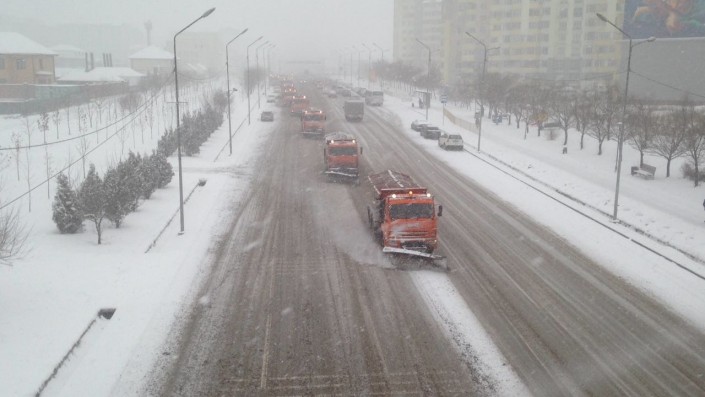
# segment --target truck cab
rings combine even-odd
[[[368,214],[369,222],[375,236],[383,246],[385,252],[399,253],[415,255],[420,253],[430,255],[437,247],[437,217],[442,215],[442,206],[436,214],[434,198],[425,188],[417,184],[407,175],[394,171],[389,170],[384,172],[369,175],[368,179],[372,183],[373,199],[373,205],[368,207]]]
[[[324,173],[331,179],[348,179],[357,180],[359,176],[359,158],[363,149],[359,147],[357,141],[352,135],[341,132],[335,132],[325,135],[324,160]]]
[[[292,97],[290,108],[290,116],[301,116],[305,110],[309,108],[310,103],[308,98],[304,95],[296,95]]]
[[[323,135],[325,132],[325,124],[327,117],[325,113],[319,109],[311,108],[303,111],[301,117],[301,130],[302,134],[307,135]]]

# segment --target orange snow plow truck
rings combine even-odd
[[[304,110],[301,116],[302,134],[306,136],[311,135],[317,135],[321,136],[325,134],[325,130],[326,114],[322,110],[318,109],[311,108],[311,109]]]
[[[434,197],[423,187],[418,184],[409,176],[395,171],[388,170],[383,172],[369,175],[373,200],[373,204],[367,207],[369,225],[375,237],[383,245],[383,252],[430,259],[438,266],[446,268],[445,257],[432,254],[438,245],[437,234],[437,218],[441,216],[443,208],[439,204],[437,213],[434,201]]]
[[[349,179],[357,181],[359,176],[359,156],[363,151],[358,146],[357,140],[351,135],[341,132],[336,132],[325,135],[324,160],[324,174],[328,175],[329,179]]]

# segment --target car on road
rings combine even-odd
[[[463,150],[464,146],[462,136],[455,134],[449,134],[443,130],[438,139],[438,145],[442,148],[446,150],[450,149]]]
[[[274,94],[269,94],[267,97],[267,103],[274,103],[276,100],[276,95]]]
[[[427,139],[438,139],[439,137],[441,132],[440,128],[434,125],[430,124],[426,124],[421,128],[420,133],[421,136]]]
[[[335,90],[331,90],[327,92],[329,93],[327,94],[329,98],[337,98],[337,92]]]
[[[274,113],[271,111],[263,111],[261,114],[261,121],[274,121]]]
[[[415,131],[420,131],[422,127],[428,124],[428,121],[424,120],[414,120],[411,124],[411,129]]]
[[[347,89],[343,89],[342,91],[341,89],[340,95],[343,97],[351,97],[352,95],[352,94],[351,90]]]

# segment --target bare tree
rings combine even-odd
[[[644,155],[650,148],[656,131],[657,123],[655,112],[655,107],[640,100],[633,100],[628,110],[626,120],[625,133],[632,146],[640,152],[640,167],[644,162]]]
[[[701,177],[699,169],[705,155],[705,114],[695,111],[692,116],[685,134],[684,145],[685,152],[693,163],[694,169],[694,186],[697,187]]]
[[[568,139],[568,130],[575,125],[575,111],[574,113],[575,103],[577,100],[575,95],[564,90],[560,90],[554,95],[549,98],[549,110],[556,122],[564,132],[564,139],[563,146],[567,145]]]
[[[28,234],[21,222],[17,211],[12,209],[7,209],[0,213],[0,264],[11,265],[12,261],[22,256],[25,252],[25,244]]]
[[[49,184],[50,176],[50,166],[49,161],[50,157],[49,155],[47,137],[47,133],[49,129],[49,115],[45,112],[39,116],[37,122],[38,128],[43,134],[43,140],[45,163],[46,172],[47,188],[47,198],[50,199],[50,182]]]
[[[86,155],[88,151],[90,148],[90,144],[85,136],[84,136],[82,137],[81,137],[77,146],[77,149],[80,155],[81,161],[82,161],[83,177],[84,179],[86,176]]]
[[[655,119],[655,129],[660,132],[654,135],[652,143],[648,152],[662,157],[667,161],[666,168],[666,177],[670,177],[670,168],[672,160],[684,155],[685,151],[683,143],[685,138],[685,128],[677,128],[677,123],[679,116],[677,110],[666,115],[658,116]]]
[[[602,148],[603,142],[611,137],[613,130],[618,122],[617,118],[619,114],[618,97],[610,90],[603,94],[596,97],[597,101],[592,109],[592,122],[589,123],[590,127],[587,133],[598,141],[598,155],[602,155]]]
[[[17,177],[18,183],[20,180],[20,156],[21,152],[22,140],[20,134],[16,132],[13,132],[11,138],[14,146],[13,146],[15,150],[15,160],[17,173]]]
[[[595,105],[596,95],[591,92],[589,93],[582,93],[578,95],[573,103],[573,112],[576,128],[580,133],[580,150],[584,150],[584,138],[587,133],[594,111],[593,110]]]
[[[52,114],[51,118],[55,126],[57,140],[59,140],[60,136],[59,135],[59,125],[61,120],[61,116],[58,107],[56,110],[52,112]]]
[[[25,150],[26,164],[26,173],[28,200],[29,212],[31,212],[32,205],[31,198],[31,166],[30,157],[31,139],[33,131],[33,127],[31,122],[27,116],[24,116],[24,122],[25,126],[27,135],[27,149]]]
[[[71,119],[70,115],[71,103],[71,98],[72,97],[68,96],[65,99],[65,116],[67,124],[68,135],[71,135]]]

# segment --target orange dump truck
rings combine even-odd
[[[359,176],[359,156],[363,151],[358,145],[357,140],[351,135],[341,132],[336,132],[325,135],[324,160],[324,173],[328,175],[329,179],[346,179],[357,180]]]
[[[442,206],[438,206],[437,214],[433,196],[423,187],[418,184],[409,176],[395,171],[388,170],[383,172],[369,175],[373,200],[373,204],[367,207],[369,225],[378,241],[383,245],[383,252],[426,258],[433,260],[437,264],[445,267],[444,257],[432,254],[438,245],[437,234],[437,218],[442,215]]]
[[[301,130],[302,134],[307,135],[325,135],[326,114],[320,109],[311,108],[303,111],[301,118]]]
[[[309,99],[304,95],[294,95],[291,101],[290,108],[290,116],[301,116],[305,110],[309,108],[310,104]]]

